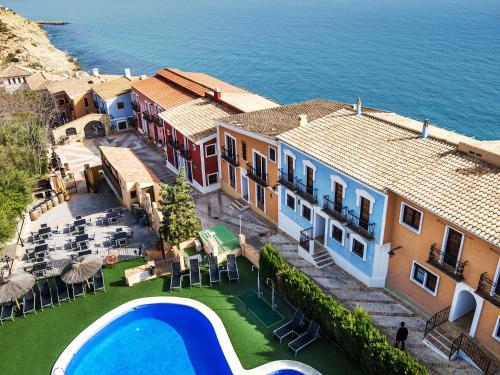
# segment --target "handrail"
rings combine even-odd
[[[478,294],[489,301],[494,304],[498,307],[500,307],[500,285],[496,282],[495,282],[487,276],[487,272],[485,272],[480,275],[480,278],[476,292]]]
[[[175,149],[179,149],[179,144],[177,139],[175,139],[171,136],[169,136],[168,139],[168,144],[172,146]]]
[[[281,169],[279,169],[279,182],[283,185],[291,189],[295,190],[296,188],[296,177],[285,172]]]
[[[323,198],[323,210],[330,214],[336,218],[341,220],[342,221],[347,221],[348,219],[348,207],[339,205],[331,199],[329,195],[324,195]]]
[[[302,180],[297,180],[296,185],[298,192],[298,194],[304,198],[305,199],[312,203],[317,203],[318,201],[317,194],[318,196],[318,189],[307,185],[307,184],[303,183]]]
[[[223,146],[221,146],[222,155],[220,156],[226,161],[234,166],[239,166],[238,158],[236,152],[231,152]]]
[[[425,329],[424,334],[424,338],[431,330],[447,321],[449,317],[451,306],[449,306],[434,314],[429,320],[427,320]]]
[[[268,175],[267,173],[263,173],[262,170],[258,170],[251,165],[247,163],[247,173],[248,177],[254,180],[258,183],[264,186],[268,186]]]
[[[460,261],[455,257],[450,255],[438,248],[437,244],[435,243],[431,245],[429,255],[428,262],[438,268],[457,281],[462,281],[464,278],[464,269],[468,262],[469,261]]]
[[[373,239],[374,235],[375,223],[371,223],[354,214],[354,210],[349,210],[347,213],[347,217],[350,227],[366,238],[369,239]]]
[[[466,334],[462,333],[458,338],[453,341],[450,352],[449,357],[450,361],[454,354],[462,350],[486,375],[488,371],[491,364],[491,360],[489,356]]]
[[[310,242],[314,239],[313,236],[313,227],[311,227],[305,229],[301,231],[300,232],[299,244],[305,249],[309,252]]]

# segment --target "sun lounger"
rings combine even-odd
[[[209,266],[210,286],[211,284],[216,282],[220,283],[221,279],[220,278],[220,273],[218,263],[217,256],[210,256],[209,259]]]
[[[72,284],[73,299],[77,299],[75,298],[81,296],[85,298],[85,288],[83,282],[79,282],[81,283]]]
[[[3,322],[6,320],[10,320],[14,321],[14,304],[12,303],[7,303],[9,304],[4,304],[1,306],[0,317],[0,324],[4,325],[3,324]]]
[[[105,292],[105,286],[104,279],[102,271],[102,269],[98,269],[100,270],[93,276],[93,281],[92,286],[93,284],[93,290],[94,294],[95,294],[97,290],[104,290]]]
[[[295,358],[297,355],[297,353],[305,347],[313,342],[319,338],[319,331],[320,327],[315,321],[311,320],[310,324],[307,331],[300,335],[288,344],[289,348],[294,351]]]
[[[67,301],[71,302],[68,286],[67,284],[63,282],[60,276],[56,276],[55,278],[57,294],[58,303],[60,306],[60,302],[64,301],[68,300]]]
[[[170,290],[177,289],[182,289],[182,281],[181,268],[180,261],[177,260],[172,262],[172,272],[171,279]]]
[[[47,279],[44,280],[39,282],[38,283],[39,294],[40,298],[40,302],[42,310],[43,312],[43,308],[48,306],[55,307],[53,306],[52,295],[51,290]]]
[[[239,280],[239,274],[237,265],[236,260],[236,256],[233,254],[228,254],[227,257],[227,264],[228,278],[230,283],[233,280]]]
[[[292,320],[286,323],[280,327],[273,331],[273,335],[277,337],[280,341],[281,342],[283,338],[295,332],[301,324],[303,320],[304,316],[304,313],[300,310],[296,310]]]
[[[201,288],[201,275],[200,270],[199,261],[198,257],[194,257],[189,259],[190,268],[189,271],[190,286],[192,287],[194,285],[199,285]]]
[[[23,297],[23,303],[22,301],[23,309],[23,316],[26,317],[26,314],[34,312],[36,315],[35,300],[35,294],[31,288]]]

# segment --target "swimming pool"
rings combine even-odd
[[[210,375],[243,374],[247,375],[260,374],[278,375],[319,374],[316,370],[302,363],[294,361],[275,361],[251,370],[243,369],[229,339],[221,320],[211,309],[199,302],[185,298],[173,297],[153,297],[131,301],[107,313],[82,332],[63,352],[52,369],[52,375],[80,375],[153,374],[192,375],[197,374]]]

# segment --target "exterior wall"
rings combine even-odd
[[[56,107],[59,113],[59,126],[75,119],[71,110],[69,97],[63,92],[54,94],[54,99],[56,103]]]
[[[336,263],[368,286],[384,286],[387,267],[387,250],[382,238],[383,233],[387,196],[376,190],[335,170],[289,146],[280,142],[280,168],[286,171],[286,153],[291,154],[295,159],[294,176],[305,183],[305,162],[314,168],[314,188],[318,188],[318,202],[313,205],[293,191],[281,184],[280,188],[280,198],[279,227],[291,236],[299,241],[300,231],[313,227],[314,237],[322,241]],[[345,185],[342,205],[353,211],[354,214],[359,215],[359,196],[362,195],[370,198],[371,206],[369,221],[374,224],[373,231],[373,239],[366,239],[343,223],[332,216],[323,211],[324,196],[328,195],[333,199],[332,184],[332,178],[341,179]],[[365,258],[363,259],[351,251],[352,239],[354,238],[365,245]],[[343,230],[343,239],[341,243],[332,238],[332,226],[333,222]],[[302,215],[302,205],[308,206],[312,212],[311,221],[306,220]],[[289,208],[286,203],[286,193],[295,198],[295,209]]]
[[[94,104],[92,91],[89,91],[83,94],[71,98],[71,103],[73,108],[72,110],[74,119],[77,119],[91,113],[97,113],[96,108]],[[87,105],[85,105],[85,98],[87,101]]]
[[[127,124],[127,128],[133,128],[133,122],[129,119],[133,117],[133,112],[131,104],[131,94],[129,93],[110,99],[106,101],[94,92],[93,97],[95,104],[97,104],[96,111],[99,113],[109,114],[110,116],[112,127],[114,131],[119,131],[118,123],[125,121]],[[124,108],[119,110],[118,105],[121,101],[124,105]]]
[[[2,85],[4,89],[8,92],[12,92],[25,85],[27,76],[22,76],[20,77],[12,77],[2,78]]]
[[[476,339],[489,349],[499,360],[500,358],[500,342],[493,337],[493,333],[497,325],[497,321],[500,316],[500,308],[488,302],[485,302],[482,309],[480,318],[478,326],[476,332]]]

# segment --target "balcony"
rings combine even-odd
[[[304,199],[313,204],[319,203],[317,198],[318,194],[318,189],[307,185],[302,182],[301,180],[297,180],[295,186],[296,186],[297,194],[303,198]]]
[[[247,164],[247,175],[248,177],[262,186],[267,187],[268,185],[268,174],[266,173],[262,173],[262,171],[257,169],[253,167],[249,164]]]
[[[291,190],[295,191],[296,189],[296,178],[292,175],[285,173],[283,170],[279,169],[279,183]]]
[[[238,158],[236,154],[227,150],[225,147],[221,146],[222,155],[221,156],[225,161],[234,166],[237,167],[239,166]]]
[[[132,102],[131,104],[133,111],[137,112],[137,113],[141,112],[141,109],[139,104],[135,102]]]
[[[330,199],[329,195],[323,195],[323,211],[332,217],[336,219],[342,223],[348,222],[348,207],[340,205]]]
[[[174,148],[176,150],[180,149],[179,148],[179,144],[177,140],[178,139],[175,139],[171,136],[169,136],[168,139],[168,144]]]
[[[463,273],[464,269],[468,262],[460,262],[457,258],[447,254],[443,251],[437,247],[437,244],[433,244],[430,249],[428,263],[434,266],[442,271],[455,280],[459,282],[464,279]]]
[[[478,294],[498,307],[500,307],[500,285],[491,279],[487,277],[487,272],[481,274],[480,278],[476,292]]]
[[[375,223],[371,223],[359,217],[354,214],[354,210],[347,211],[347,226],[352,230],[356,232],[369,241],[374,239],[374,231]]]
[[[313,235],[313,227],[311,227],[300,231],[300,235],[299,242],[300,246],[308,252],[310,252],[310,247],[311,241],[313,241],[314,240]]]
[[[152,123],[153,122],[153,118],[152,113],[151,115],[148,111],[144,111],[142,112],[144,120],[149,123]]]
[[[184,148],[184,146],[182,149],[181,147],[179,152],[182,157],[186,160],[190,160],[192,159],[192,155],[190,150],[188,148]]]
[[[151,121],[149,121],[155,124],[155,125],[159,127],[163,127],[163,125],[161,121],[160,120],[159,116],[156,114],[151,114]]]

